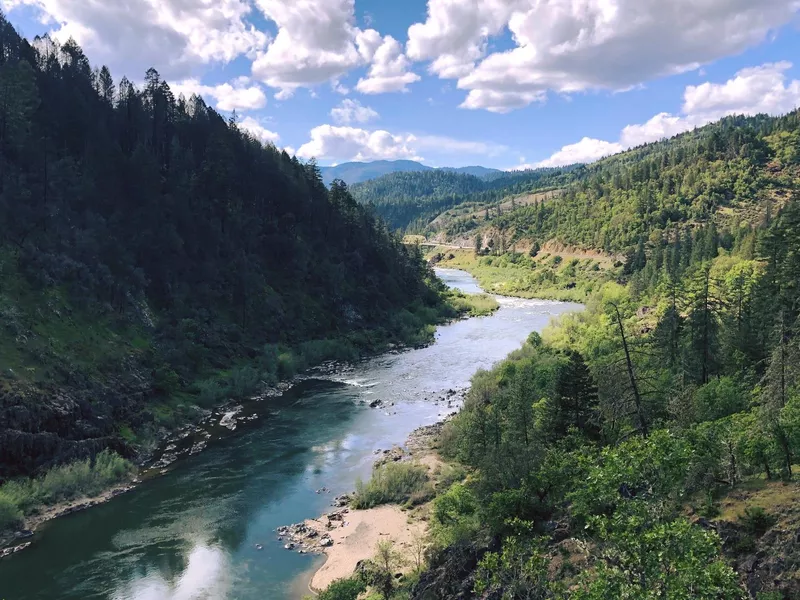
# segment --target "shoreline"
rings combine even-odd
[[[26,549],[32,545],[31,539],[39,528],[43,525],[58,518],[86,510],[105,503],[118,496],[135,490],[142,481],[137,476],[125,482],[117,484],[94,496],[83,496],[51,505],[46,507],[39,513],[25,517],[22,528],[13,533],[0,538],[0,560],[11,556]]]
[[[404,555],[413,553],[415,545],[419,545],[427,530],[426,521],[418,515],[425,510],[427,503],[407,510],[395,503],[362,510],[349,508],[351,493],[334,498],[331,512],[291,525],[280,527],[276,530],[277,537],[286,550],[325,557],[323,561],[317,568],[304,573],[301,577],[302,585],[315,595],[323,591],[335,580],[352,576],[363,562],[373,558],[378,541],[387,539],[392,541]],[[452,418],[453,414],[433,424],[419,427],[411,433],[403,446],[395,446],[390,450],[384,450],[373,465],[378,466],[387,462],[414,461],[426,466],[432,474],[442,463],[434,446],[446,422]],[[467,390],[460,390],[456,395],[461,401]]]

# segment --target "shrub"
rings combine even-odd
[[[744,514],[739,516],[739,521],[746,530],[751,534],[760,535],[766,532],[776,521],[775,517],[766,512],[762,507],[746,507]]]
[[[413,504],[418,504],[430,498],[432,494],[432,490],[429,480],[426,467],[410,462],[397,462],[384,465],[374,469],[371,479],[365,484],[359,480],[356,485],[356,493],[353,502],[353,507],[357,509],[366,509],[384,504],[409,502]]]
[[[22,523],[22,513],[12,500],[0,494],[0,531],[9,530],[19,527]]]
[[[360,594],[366,591],[366,585],[362,580],[356,577],[341,579],[335,581],[330,584],[327,589],[320,593],[317,597],[318,600],[357,600]]]
[[[83,496],[90,496],[98,494],[113,484],[126,480],[132,475],[135,469],[132,464],[115,453],[105,450],[97,455],[94,461],[88,459],[53,468],[43,476],[36,479],[24,479],[5,483],[0,489],[0,531],[11,528],[19,524],[24,514],[33,514],[45,506],[74,499]]]

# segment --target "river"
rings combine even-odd
[[[84,600],[90,598],[117,600],[295,600],[305,594],[308,577],[323,559],[285,550],[273,531],[278,527],[322,514],[334,495],[352,490],[357,477],[368,478],[375,451],[403,443],[410,432],[422,425],[434,423],[454,409],[438,399],[448,390],[465,388],[476,369],[488,368],[521,345],[531,331],[542,331],[552,316],[580,309],[579,305],[539,300],[499,298],[501,309],[491,316],[460,321],[438,328],[435,343],[425,348],[387,354],[364,361],[341,373],[304,380],[283,395],[246,407],[260,418],[240,424],[236,432],[213,440],[204,452],[175,463],[172,470],[101,506],[52,521],[41,527],[30,549],[0,562],[0,597],[4,600]],[[437,270],[447,284],[469,293],[481,291],[474,279],[463,271]],[[367,402],[381,398],[389,407],[370,409]],[[331,493],[315,493],[326,486]]]

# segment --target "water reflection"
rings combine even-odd
[[[0,563],[0,597],[9,600],[84,600],[89,599],[134,600],[263,600],[292,600],[304,596],[305,586],[293,587],[318,559],[285,550],[274,534],[274,528],[323,513],[335,495],[352,490],[357,477],[367,478],[376,451],[404,441],[413,428],[434,422],[455,408],[441,400],[449,389],[464,388],[477,368],[488,368],[520,345],[532,330],[542,330],[551,316],[580,308],[576,305],[544,301],[500,299],[501,309],[492,316],[453,323],[438,330],[436,344],[422,349],[382,355],[329,378],[305,381],[283,396],[257,404],[258,420],[240,425],[235,434],[211,442],[205,452],[175,464],[174,470],[107,504],[48,524],[30,549]],[[466,272],[450,271],[441,273],[448,284],[468,292],[480,290]],[[370,401],[382,399],[384,408],[369,409]],[[325,486],[331,493],[315,493]]]
[[[218,546],[209,546],[198,542],[188,553],[187,564],[181,575],[173,582],[165,579],[161,570],[151,569],[142,577],[134,579],[112,594],[113,600],[214,600],[227,597],[232,582],[230,559],[226,552]]]

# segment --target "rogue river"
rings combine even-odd
[[[296,600],[306,594],[309,577],[324,559],[285,550],[273,530],[324,513],[335,495],[351,491],[358,477],[368,479],[376,450],[402,445],[413,429],[436,422],[455,409],[440,400],[448,390],[464,389],[477,369],[488,368],[521,345],[532,331],[541,331],[553,316],[581,309],[577,304],[499,297],[500,309],[491,316],[458,321],[438,328],[434,344],[424,348],[391,353],[368,359],[338,373],[315,376],[302,381],[280,396],[247,405],[245,413],[259,418],[239,423],[235,432],[212,439],[205,451],[178,461],[164,475],[144,482],[136,490],[96,507],[41,525],[31,548],[0,562],[0,600],[84,600],[90,598],[117,600]],[[442,269],[436,272],[450,286],[471,293],[482,291],[466,272]],[[384,401],[383,408],[368,408],[374,398]],[[330,493],[315,493],[329,487]]]

